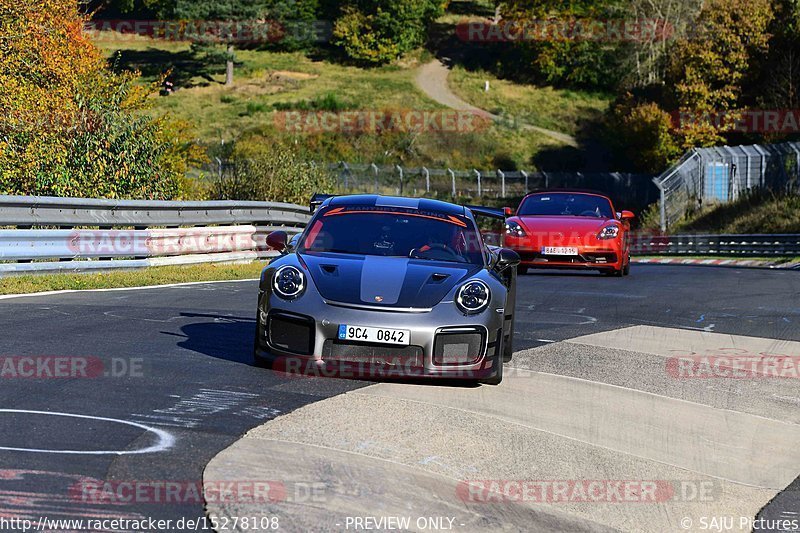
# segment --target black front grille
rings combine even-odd
[[[322,357],[324,361],[358,363],[422,368],[424,360],[423,356],[424,352],[420,346],[397,346],[361,343],[327,339],[323,346]]]
[[[453,328],[440,330],[436,336],[433,357],[434,363],[438,365],[471,364],[478,362],[483,355],[486,344],[486,331],[481,328]]]
[[[269,315],[267,328],[270,346],[277,349],[300,355],[312,355],[314,350],[315,323],[313,319],[300,315],[294,315],[282,313],[274,313]]]

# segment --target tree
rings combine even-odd
[[[149,89],[134,82],[135,74],[115,74],[107,69],[105,58],[83,34],[84,18],[79,14],[75,0],[41,0],[34,3],[0,0],[0,192],[8,194],[41,194],[61,196],[86,196],[152,198],[169,199],[179,195],[179,184],[190,161],[199,157],[196,147],[186,137],[186,128],[165,117],[154,119],[140,111],[147,109]]]
[[[629,47],[630,53],[626,59],[626,74],[623,80],[628,87],[643,87],[664,83],[670,50],[672,45],[677,39],[686,39],[695,27],[695,23],[705,0],[630,0],[625,10],[626,16],[634,20],[657,21],[663,29],[657,39],[639,41]]]
[[[754,98],[760,106],[776,109],[797,109],[800,104],[800,0],[775,0],[775,15],[768,32],[773,35],[769,43],[769,51],[766,59],[761,65],[759,78],[753,89]]]
[[[680,155],[681,151],[673,133],[673,122],[670,115],[654,103],[637,104],[630,95],[626,95],[611,108],[610,135],[627,164],[631,165],[631,169],[640,172],[658,173],[664,170],[670,162]]]
[[[556,2],[552,0],[510,0],[497,2],[500,23],[512,28],[536,29],[546,21],[541,34],[534,31],[535,38],[529,40],[521,39],[502,47],[497,57],[502,66],[501,74],[514,78],[549,84],[614,89],[623,76],[622,59],[625,53],[626,43],[609,39],[598,39],[584,38],[580,32],[587,21],[605,23],[617,19],[622,20],[624,13],[623,4],[617,0],[578,0],[567,2]]]
[[[249,25],[248,33],[252,30],[254,25],[265,18],[268,12],[270,0],[176,0],[174,15],[177,19],[189,21],[210,21],[230,24],[230,31],[217,29],[206,39],[199,36],[197,44],[199,49],[211,47],[217,42],[223,42],[226,46],[226,52],[224,57],[226,65],[226,79],[225,84],[229,86],[234,84],[235,50],[235,42],[239,37],[236,32],[241,31],[242,25]]]
[[[754,66],[763,60],[768,49],[769,36],[767,30],[774,14],[769,0],[711,0],[706,3],[697,20],[695,34],[676,43],[668,76],[668,84],[674,87],[674,107],[697,113],[719,113],[735,109],[743,92],[743,83],[754,74]]]
[[[377,65],[393,61],[403,54],[424,43],[428,26],[443,13],[447,2],[443,0],[345,0],[341,5],[333,30],[333,44],[341,48],[350,59],[368,65]]]

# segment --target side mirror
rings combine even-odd
[[[634,213],[630,211],[625,210],[621,212],[620,217],[621,220],[630,220],[635,218],[635,214]]]
[[[285,253],[287,249],[288,243],[288,234],[284,231],[273,231],[267,236],[266,241],[268,248],[275,250],[281,253]]]
[[[288,250],[290,251],[294,251],[298,248],[302,234],[303,233],[298,233],[294,235],[293,235],[288,244]]]
[[[510,217],[514,215],[514,209],[510,207],[504,207],[503,210],[504,214],[506,218]]]
[[[495,265],[495,269],[501,271],[520,265],[521,259],[518,253],[509,249],[502,248],[497,251],[497,260]]]

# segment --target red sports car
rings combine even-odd
[[[595,269],[610,275],[621,276],[629,274],[630,266],[630,221],[635,215],[629,211],[616,212],[610,199],[600,194],[574,191],[553,191],[528,194],[522,201],[515,215],[507,219],[505,227],[505,247],[515,250],[521,256],[522,262],[518,268],[520,274],[526,273],[529,268],[562,268]]]

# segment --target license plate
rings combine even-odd
[[[542,254],[545,255],[577,256],[578,254],[578,248],[574,247],[542,247]]]
[[[400,345],[410,345],[410,330],[406,330],[345,325],[340,325],[338,332],[338,340],[350,340],[363,342],[387,344]]]

